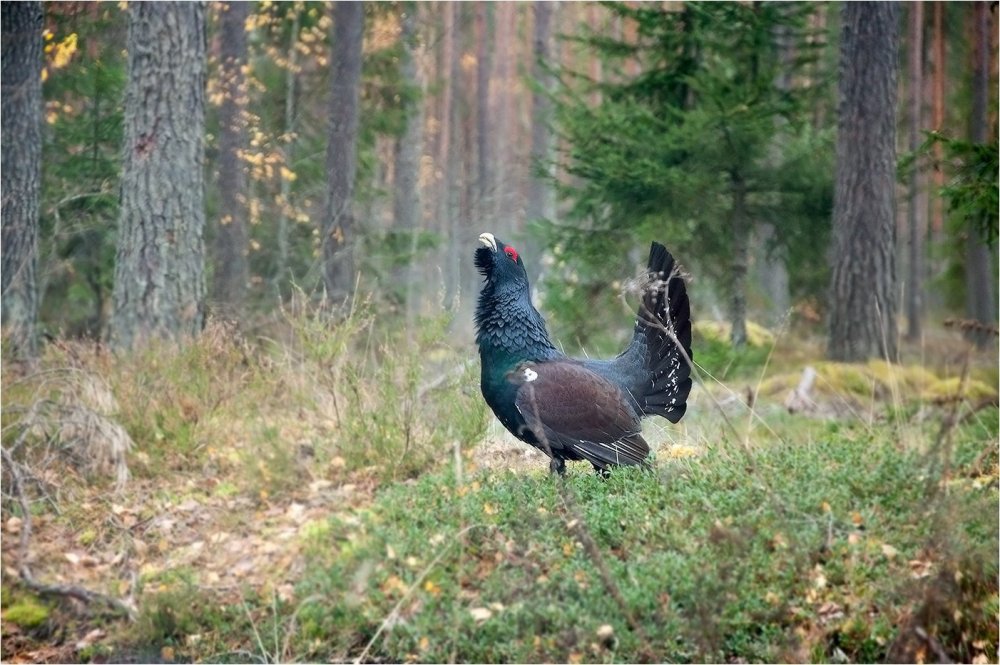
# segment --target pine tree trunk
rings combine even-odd
[[[116,258],[111,339],[116,348],[131,348],[152,337],[176,339],[194,335],[202,328],[204,316],[204,112],[206,40],[204,4],[195,2],[136,3],[129,6],[128,51],[128,79],[125,96],[124,145],[118,245]]]
[[[926,201],[924,197],[923,172],[919,163],[910,174],[908,206],[909,256],[909,276],[906,290],[907,300],[907,339],[911,342],[920,341],[922,334],[922,322],[924,311],[924,282],[925,276],[924,243],[926,231]],[[910,20],[909,59],[909,150],[915,154],[922,142],[923,116],[923,2],[919,0],[909,5]]]
[[[291,11],[293,15],[287,51],[287,63],[285,71],[284,108],[284,134],[289,137],[295,136],[296,128],[296,85],[298,74],[298,48],[301,25],[301,12],[298,5],[293,5]],[[277,242],[277,257],[272,282],[277,293],[283,293],[282,288],[288,275],[289,267],[289,216],[286,212],[291,202],[291,180],[283,177],[280,184],[280,193],[285,204],[280,207],[278,215]],[[286,142],[284,149],[284,162],[290,169],[294,161],[294,152],[295,140]]]
[[[443,3],[443,46],[439,72],[443,74],[441,108],[440,139],[438,143],[437,168],[442,176],[438,199],[439,212],[438,219],[441,230],[441,249],[438,264],[442,271],[443,285],[446,306],[450,306],[458,290],[458,277],[453,256],[458,194],[455,184],[459,170],[454,158],[455,114],[455,75],[458,47],[456,12],[459,3]]]
[[[477,99],[476,103],[477,123],[476,137],[477,145],[477,204],[480,217],[487,225],[493,221],[488,218],[491,209],[491,198],[493,194],[493,185],[490,178],[493,165],[493,151],[490,146],[493,134],[490,87],[490,74],[492,69],[493,15],[494,6],[493,2],[479,1],[476,8],[476,29],[477,51],[476,76]]]
[[[965,282],[967,318],[990,326],[997,321],[997,297],[996,293],[997,275],[993,265],[993,255],[977,228],[967,228],[966,233]],[[990,118],[989,103],[990,81],[991,46],[992,22],[988,3],[973,3],[973,20],[974,38],[973,59],[972,112],[970,122],[970,137],[973,143],[984,144],[989,140]],[[985,330],[971,330],[968,338],[981,348],[996,344],[995,336]]]
[[[403,285],[404,303],[408,323],[412,324],[417,310],[415,285],[418,278],[416,263],[417,240],[423,217],[419,186],[420,165],[423,131],[423,102],[422,87],[416,63],[417,39],[417,17],[418,5],[414,2],[405,2],[402,9],[400,38],[403,45],[400,62],[400,74],[403,85],[411,91],[403,109],[405,129],[396,142],[394,159],[395,163],[394,220],[396,229],[406,239],[409,249],[407,262],[395,270],[395,279]]]
[[[730,226],[733,242],[733,254],[730,270],[730,313],[731,333],[730,340],[733,348],[739,349],[745,345],[747,340],[746,317],[747,306],[746,301],[747,276],[749,269],[749,261],[751,222],[748,216],[746,183],[738,173],[731,176],[732,200]]]
[[[329,193],[322,229],[323,245],[324,279],[328,299],[333,303],[348,299],[353,289],[354,264],[353,257],[355,240],[354,235],[353,196],[356,167],[364,22],[364,6],[362,2],[341,1],[333,3],[334,32],[331,59],[331,94],[329,112],[329,138],[326,167]]]
[[[223,98],[220,110],[218,183],[220,200],[219,211],[219,223],[214,241],[214,262],[213,299],[232,316],[237,315],[245,297],[249,276],[247,256],[249,242],[247,224],[247,179],[241,153],[246,147],[246,121],[244,116],[247,100],[246,80],[243,69],[247,62],[247,41],[245,25],[251,5],[247,2],[232,1],[221,5],[219,30],[220,44],[220,85]]]
[[[834,360],[859,361],[873,356],[896,360],[897,319],[895,248],[895,212],[894,193],[896,170],[895,133],[900,5],[893,2],[851,2],[843,4],[838,93],[838,127],[833,226],[834,247],[828,356]]]
[[[2,212],[0,216],[2,231],[2,328],[9,336],[14,357],[29,358],[36,354],[35,333],[39,296],[36,278],[42,143],[41,131],[43,46],[42,37],[44,18],[41,2],[4,2],[0,7],[2,23],[2,93],[0,97],[2,120],[2,145],[0,173],[2,180]]]
[[[944,12],[944,2],[940,0],[933,3],[933,61],[932,130],[942,132],[945,119],[944,100],[946,72],[943,16]],[[934,234],[940,234],[944,227],[944,200],[940,195],[934,195],[932,199],[932,211],[931,228]],[[940,168],[934,168],[933,175],[935,192],[940,192],[945,183],[944,170]],[[943,148],[940,142],[935,142],[933,147],[934,153],[934,161],[939,164],[943,158]]]
[[[551,127],[551,104],[547,94],[552,84],[551,77],[545,68],[551,65],[551,30],[553,11],[556,5],[551,1],[537,0],[533,4],[535,17],[532,71],[535,85],[539,87],[532,95],[531,144],[530,172],[528,182],[528,192],[525,218],[529,221],[544,219],[554,222],[555,212],[555,203],[553,187],[551,181],[552,136]],[[525,248],[526,261],[537,270],[542,266],[537,253],[530,246]]]

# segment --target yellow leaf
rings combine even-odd
[[[861,515],[857,511],[851,512],[851,520],[854,525],[859,526],[863,523],[863,519]]]
[[[821,507],[823,511],[823,512],[830,513],[832,509],[830,504],[828,502],[824,501],[821,503]]]
[[[161,654],[162,658],[165,662],[172,662],[175,657],[175,651],[173,647],[168,646],[164,646],[161,650]]]
[[[280,170],[281,178],[289,182],[294,182],[297,178],[297,174],[291,170],[284,166],[281,166]]]
[[[488,502],[483,504],[483,512],[488,515],[493,515],[497,513],[498,509],[494,504]]]
[[[885,557],[890,560],[894,559],[898,555],[898,550],[892,546],[887,544],[883,544],[881,550]]]
[[[429,641],[428,637],[424,636],[420,638],[418,644],[418,648],[422,651],[426,651],[429,647]]]

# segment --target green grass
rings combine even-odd
[[[578,469],[565,480],[575,508],[566,507],[557,483],[542,473],[485,475],[459,488],[446,470],[386,490],[359,522],[332,520],[330,529],[314,534],[311,560],[298,595],[323,599],[300,606],[294,639],[301,657],[312,660],[356,658],[399,602],[399,611],[373,645],[369,657],[394,661],[683,661],[825,661],[842,654],[852,661],[882,660],[907,644],[907,617],[924,612],[929,617],[922,627],[954,657],[967,660],[996,648],[997,484],[950,483],[948,493],[929,498],[926,457],[899,448],[891,431],[809,425],[784,432],[801,436],[785,443],[763,442],[748,452],[723,442],[698,457],[661,462],[657,475],[622,469],[605,482]],[[567,524],[579,516],[595,541],[613,580],[640,629],[632,630],[600,577],[595,561]],[[962,441],[995,442],[995,419],[966,426],[958,436]],[[605,623],[614,627],[614,639],[601,640],[596,632]],[[487,620],[473,616],[474,607],[491,611]]]

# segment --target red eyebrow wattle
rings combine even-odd
[[[516,250],[512,247],[509,246],[504,249],[505,254],[511,258],[512,260],[517,261],[518,259],[518,254]]]

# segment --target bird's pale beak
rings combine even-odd
[[[498,248],[496,240],[493,234],[488,232],[485,232],[480,235],[478,239],[480,243],[486,247],[490,248],[494,253],[497,252]]]

